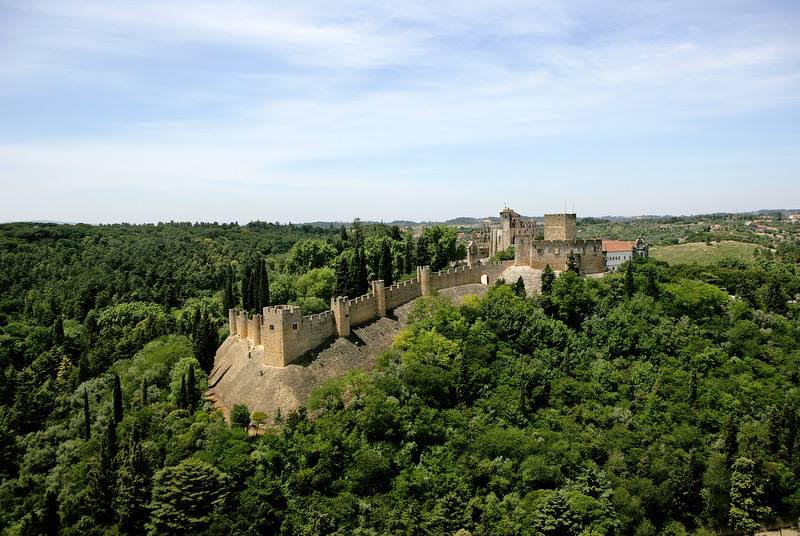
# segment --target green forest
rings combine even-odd
[[[296,303],[309,312],[325,309],[331,296],[361,294],[372,279],[403,280],[421,263],[438,270],[465,257],[452,226],[431,226],[421,232],[358,222],[337,228],[266,223],[236,224],[80,225],[0,224],[0,532],[10,535],[176,534],[387,535],[752,535],[761,526],[795,523],[800,515],[800,320],[800,268],[781,255],[760,257],[749,263],[727,259],[705,266],[638,260],[603,278],[582,278],[571,271],[543,276],[541,296],[528,297],[516,282],[497,282],[482,298],[472,297],[458,307],[435,295],[417,300],[409,324],[371,372],[355,371],[316,390],[306,406],[278,418],[279,425],[258,436],[247,433],[254,416],[244,407],[234,408],[230,424],[202,398],[216,346],[227,336],[226,308],[254,310],[271,303]]]

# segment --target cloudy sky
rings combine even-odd
[[[0,0],[0,221],[35,219],[96,222],[180,220],[271,221],[433,219],[494,214],[506,204],[527,215],[568,207],[583,215],[709,212],[800,206],[800,5],[795,1],[670,1],[666,2],[445,0],[242,2]]]

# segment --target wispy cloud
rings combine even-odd
[[[673,152],[685,137],[710,138],[715,128],[745,128],[754,116],[787,118],[800,112],[800,10],[790,4],[665,2],[640,4],[516,1],[363,3],[350,1],[277,3],[164,1],[156,3],[33,0],[22,4],[0,2],[0,112],[7,118],[0,126],[0,183],[4,191],[24,196],[49,188],[115,188],[122,192],[194,190],[195,206],[214,211],[214,197],[250,193],[282,191],[279,204],[264,200],[276,219],[293,219],[308,206],[308,193],[326,192],[326,202],[354,216],[376,188],[404,197],[397,181],[410,182],[432,193],[448,192],[468,212],[471,194],[457,191],[462,180],[477,181],[479,154],[512,156],[493,168],[507,177],[506,188],[532,196],[565,195],[560,189],[536,188],[525,178],[577,173],[613,178],[596,188],[626,187],[633,176],[601,169],[601,156],[580,156],[575,144],[605,145],[610,140],[653,139],[652,153],[627,156],[640,163],[666,153],[684,163],[683,170],[701,169],[694,155]],[[168,206],[137,206],[126,219],[169,219]],[[727,146],[705,141],[715,156],[737,154],[747,141],[739,138]],[[779,158],[790,165],[793,138],[775,140]],[[408,195],[407,216],[433,218]],[[576,161],[555,168],[548,158],[574,152]],[[501,192],[482,200],[486,210],[509,197]],[[26,213],[11,202],[0,209],[23,218]],[[716,162],[712,167],[715,181],[729,168]],[[658,188],[650,187],[653,204],[665,199]],[[756,160],[738,169],[759,169]],[[397,211],[397,203],[385,202],[384,207]],[[92,209],[79,209],[93,220]]]

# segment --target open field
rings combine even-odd
[[[687,263],[712,264],[726,258],[732,258],[741,260],[745,262],[753,262],[754,258],[753,251],[760,246],[749,243],[734,241],[723,241],[719,242],[713,242],[709,245],[704,242],[698,242],[664,246],[654,246],[650,248],[650,254],[652,258],[665,261],[671,264]]]

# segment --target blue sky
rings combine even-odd
[[[574,207],[580,215],[679,214],[800,206],[800,5],[796,2],[698,2],[540,1],[266,2],[0,1],[0,221],[37,219],[94,222],[183,220],[224,221],[270,221],[434,219],[495,214],[506,204],[527,215]]]

